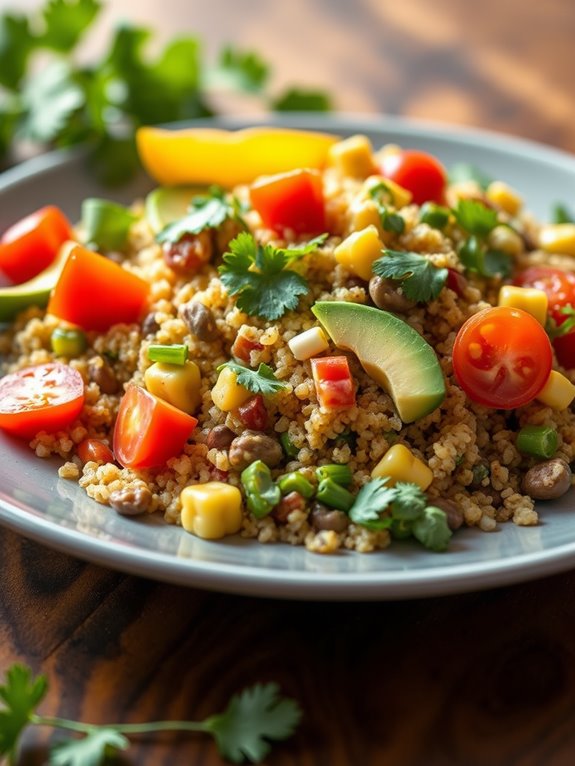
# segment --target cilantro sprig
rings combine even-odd
[[[468,271],[474,272],[484,277],[505,277],[510,275],[512,270],[512,262],[510,257],[507,253],[488,247],[487,239],[492,230],[499,225],[497,212],[487,207],[479,201],[471,199],[460,199],[457,205],[453,210],[457,224],[469,235],[464,241],[459,249],[458,255],[461,262]]]
[[[237,296],[237,307],[249,315],[274,320],[281,317],[289,310],[293,310],[297,307],[300,296],[306,294],[309,289],[308,280],[288,267],[296,260],[311,253],[321,246],[327,237],[327,233],[317,237],[301,247],[277,248],[270,244],[262,245],[257,242],[253,235],[242,231],[229,245],[230,250],[223,255],[223,265],[219,267],[220,279],[230,295]]]
[[[447,517],[444,511],[432,505],[428,505],[426,496],[419,486],[410,482],[399,482],[393,487],[388,486],[389,479],[380,477],[367,482],[359,491],[349,512],[350,519],[355,523],[374,531],[389,529],[394,536],[400,538],[413,536],[426,547],[439,553],[446,550],[452,534],[447,523]]]
[[[448,273],[447,269],[435,267],[425,256],[416,253],[388,250],[383,250],[384,255],[373,263],[373,270],[376,275],[401,282],[401,287],[406,297],[417,302],[426,302],[436,299],[447,281]]]
[[[234,195],[228,195],[221,187],[213,185],[209,188],[206,194],[197,195],[192,198],[188,213],[181,219],[169,224],[157,234],[156,239],[159,243],[177,243],[187,234],[195,235],[207,229],[217,229],[227,220],[234,221],[243,228],[247,228],[243,216],[244,211],[240,202]]]
[[[280,741],[289,737],[295,730],[301,718],[301,709],[295,700],[281,696],[276,683],[258,684],[244,690],[232,698],[225,711],[198,722],[186,721],[157,721],[148,723],[95,725],[57,717],[39,715],[35,712],[47,693],[48,685],[45,676],[33,677],[29,668],[20,664],[13,664],[6,673],[4,684],[0,686],[0,696],[3,706],[0,710],[0,756],[8,756],[10,764],[15,764],[20,737],[25,728],[31,725],[45,726],[67,730],[84,736],[61,741],[52,748],[49,763],[53,766],[101,766],[106,758],[128,748],[130,743],[126,735],[136,735],[167,731],[206,733],[214,737],[220,754],[233,763],[261,763],[271,749],[270,741]]]
[[[288,384],[277,379],[274,374],[272,369],[264,363],[260,363],[257,370],[250,369],[232,361],[220,365],[217,369],[218,372],[225,368],[231,369],[237,375],[237,383],[243,386],[251,392],[255,394],[261,394],[265,396],[273,395],[286,388]]]
[[[45,0],[40,7],[27,13],[16,10],[0,13],[0,167],[10,159],[21,139],[31,141],[38,149],[86,144],[93,152],[92,168],[107,182],[120,182],[136,169],[138,161],[132,136],[138,126],[205,117],[214,114],[213,95],[223,90],[256,95],[264,108],[280,111],[295,110],[328,110],[332,107],[329,94],[295,86],[279,94],[270,91],[272,68],[257,52],[225,46],[212,64],[202,58],[202,42],[195,36],[183,35],[171,40],[152,57],[148,47],[154,36],[151,29],[125,22],[114,29],[108,48],[98,60],[82,63],[81,47],[86,33],[91,31],[105,6],[103,0]],[[42,53],[43,67],[39,70],[33,66],[38,51]]]

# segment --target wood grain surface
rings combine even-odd
[[[42,712],[97,721],[203,717],[224,708],[231,694],[248,684],[274,680],[305,709],[304,721],[293,739],[274,748],[267,764],[283,766],[571,766],[575,760],[575,572],[512,587],[440,599],[384,603],[295,603],[221,595],[156,583],[91,566],[0,529],[0,673],[18,659],[47,674],[51,687]],[[88,53],[101,48],[109,27],[123,16],[152,25],[165,38],[183,30],[198,32],[211,56],[226,41],[255,48],[273,62],[276,87],[295,82],[327,88],[336,95],[339,110],[389,113],[471,125],[511,133],[575,151],[575,97],[572,68],[575,15],[573,0],[521,1],[387,0],[291,0],[283,3],[249,0],[198,2],[116,0],[109,4],[99,32],[88,40]],[[222,763],[212,742],[200,736],[163,736],[137,741],[122,762],[147,766],[173,765],[214,766]],[[45,760],[50,731],[30,729],[25,738],[20,764],[41,765]]]

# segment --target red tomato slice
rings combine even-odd
[[[132,384],[128,388],[121,401],[113,436],[113,451],[116,458],[121,465],[127,468],[144,468],[161,466],[169,459],[181,453],[187,440],[197,424],[198,420],[163,400],[155,396],[142,387]]]
[[[61,245],[66,241],[73,238],[73,234],[71,224],[61,211],[53,206],[47,206],[25,217],[6,230],[0,240],[0,270],[17,285],[27,281],[43,271],[54,261]]]
[[[470,399],[486,406],[503,409],[511,409],[525,405],[537,396],[547,381],[552,367],[552,351],[550,341],[543,328],[533,316],[521,310],[508,307],[496,307],[480,311],[465,322],[456,337],[453,349],[453,367],[456,379]]]
[[[61,363],[53,362],[23,369],[8,375],[0,380],[0,428],[29,440],[41,431],[53,432],[64,429],[78,417],[84,402],[84,382],[79,372],[68,366]]]
[[[344,356],[312,358],[311,363],[313,377],[319,402],[324,409],[348,408],[355,404],[355,391],[351,374],[349,368],[348,359]]]
[[[138,321],[144,309],[149,293],[149,283],[101,255],[77,245],[72,249],[50,298],[47,312],[87,330],[106,331],[110,326],[120,323],[134,323]]]
[[[447,174],[443,165],[433,156],[423,151],[406,149],[398,152],[385,154],[381,163],[381,171],[383,176],[391,180],[412,193],[412,201],[419,206],[428,200],[440,204],[444,203],[444,196],[447,179]]]
[[[262,177],[250,187],[250,197],[252,206],[259,214],[265,227],[281,233],[287,229],[291,229],[297,234],[317,234],[325,231],[326,225],[322,180],[318,171],[303,169],[272,176]]]

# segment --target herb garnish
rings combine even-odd
[[[281,381],[276,378],[271,368],[264,363],[260,363],[257,370],[253,370],[235,362],[230,361],[220,365],[217,369],[218,372],[225,368],[231,369],[237,375],[237,383],[243,386],[254,394],[261,394],[265,396],[273,395],[288,387],[288,384]]]
[[[569,223],[575,223],[575,217],[567,207],[567,206],[561,203],[558,203],[554,205],[552,213],[552,222],[556,224]]]
[[[177,243],[187,234],[195,235],[207,229],[217,229],[227,220],[233,220],[243,228],[247,228],[242,216],[244,211],[240,202],[235,196],[230,196],[220,187],[215,185],[210,187],[207,193],[193,197],[190,204],[189,211],[185,217],[167,225],[155,238],[160,243]]]
[[[504,277],[509,276],[512,270],[512,262],[510,257],[507,253],[488,247],[486,239],[493,229],[499,225],[497,213],[477,200],[467,199],[460,199],[453,211],[458,225],[470,235],[461,245],[458,252],[459,258],[468,271],[472,271],[484,277]]]
[[[560,308],[558,312],[566,317],[565,321],[558,324],[554,318],[550,316],[548,316],[545,329],[551,341],[567,334],[575,327],[575,308],[569,304]]]
[[[408,299],[418,302],[427,302],[433,300],[438,296],[445,284],[448,276],[447,268],[437,268],[424,256],[416,253],[388,250],[384,250],[384,255],[373,263],[373,270],[376,275],[400,281],[403,292]]]
[[[302,247],[277,248],[270,244],[262,245],[255,240],[254,236],[246,232],[241,232],[229,245],[230,251],[223,255],[224,264],[219,267],[220,279],[231,296],[237,296],[237,307],[251,316],[257,316],[272,320],[278,319],[288,311],[296,308],[300,296],[308,293],[309,285],[305,278],[289,268],[290,264],[297,259],[314,251],[324,243],[328,235],[324,234],[315,238]]]
[[[402,234],[405,228],[405,222],[402,216],[389,210],[386,203],[393,202],[393,194],[385,182],[382,181],[370,187],[369,192],[370,197],[376,204],[382,225],[385,230],[397,234]]]
[[[213,736],[221,755],[234,763],[260,763],[270,751],[269,740],[278,741],[285,739],[295,731],[301,717],[301,710],[294,700],[280,696],[276,683],[258,684],[244,690],[232,698],[225,711],[199,722],[179,721],[158,721],[149,723],[97,725],[55,717],[38,715],[35,711],[47,692],[48,686],[45,676],[32,677],[29,667],[14,663],[6,673],[4,685],[0,685],[0,699],[5,704],[0,711],[0,756],[7,755],[11,764],[15,763],[20,736],[28,725],[48,726],[83,734],[83,738],[63,740],[51,749],[50,762],[51,766],[101,766],[107,757],[128,748],[130,743],[125,735],[168,731],[203,732]]]

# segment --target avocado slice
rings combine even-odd
[[[61,246],[55,259],[50,266],[34,277],[26,282],[19,284],[0,288],[0,322],[9,322],[20,312],[32,305],[43,307],[47,305],[51,291],[54,287],[58,279],[72,247],[77,244],[72,241],[67,241]]]
[[[160,186],[149,193],[145,200],[145,216],[154,234],[159,234],[167,225],[185,217],[189,211],[190,204],[194,196],[206,193],[207,187],[195,186]]]
[[[368,306],[346,302],[317,302],[311,309],[338,348],[354,351],[368,374],[387,391],[392,398],[401,419],[406,423],[412,422],[428,414],[438,407],[445,397],[445,382],[435,351],[416,330],[393,314]]]

